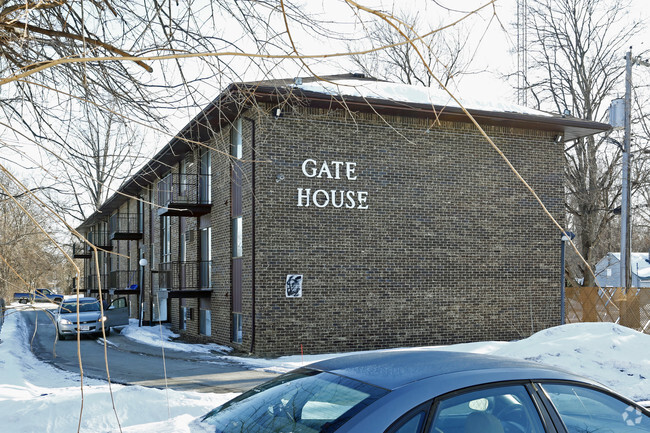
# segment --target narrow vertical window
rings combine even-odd
[[[210,149],[202,148],[201,152],[200,161],[199,184],[199,199],[200,203],[211,203],[211,156]]]
[[[235,343],[242,343],[243,339],[243,335],[242,314],[240,313],[233,313],[233,320],[232,318],[233,326],[233,332],[232,341]]]
[[[161,219],[161,263],[167,263],[171,262],[171,237],[170,216],[162,216]]]
[[[179,260],[182,262],[186,262],[187,258],[187,242],[186,221],[186,217],[180,217],[179,226]]]
[[[200,234],[200,288],[207,288],[211,287],[211,227],[206,227],[201,229]]]
[[[186,298],[181,298],[180,300],[179,317],[179,329],[182,330],[187,330],[187,319],[189,312],[186,301]]]
[[[187,175],[187,163],[185,159],[180,161],[179,166],[179,195],[184,197],[187,193],[188,188]]]
[[[242,233],[243,229],[243,224],[242,217],[240,216],[232,219],[232,257],[237,258],[242,257],[243,253],[243,237]]]
[[[241,118],[234,121],[233,126],[231,130],[231,156],[238,159],[242,159],[243,154],[242,137],[242,122]]]
[[[243,156],[242,135],[242,123],[241,119],[237,119],[233,124],[231,131],[231,233],[231,252],[232,256],[231,267],[231,291],[232,313],[232,341],[240,344],[243,340],[242,310],[243,262],[243,220],[242,215],[243,209],[242,202],[243,198],[242,189],[243,173],[242,160]]]
[[[211,309],[210,300],[207,298],[201,298],[199,302],[199,333],[203,335],[210,336],[211,334]]]

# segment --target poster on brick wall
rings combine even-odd
[[[285,288],[286,298],[302,298],[302,287],[303,275],[295,274],[290,274],[286,276]]]

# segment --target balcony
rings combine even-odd
[[[108,232],[104,231],[92,231],[87,234],[88,241],[98,248],[102,250],[108,251],[112,251],[113,247],[108,235]]]
[[[108,274],[100,274],[99,277],[95,274],[86,276],[86,290],[91,294],[99,294],[99,288],[101,281],[101,287],[102,293],[108,293],[109,288],[108,287]]]
[[[74,243],[73,244],[73,258],[83,259],[90,258],[91,258],[91,254],[87,244],[84,242],[76,242]]]
[[[174,173],[167,176],[158,183],[157,199],[156,204],[160,207],[158,211],[158,216],[174,216],[197,217],[210,213],[211,208],[211,176],[206,174],[184,174]]]
[[[160,264],[154,274],[154,287],[169,290],[168,298],[186,298],[211,297],[211,273],[212,261],[187,261],[185,262],[172,262]]]
[[[141,215],[137,213],[116,213],[110,217],[109,224],[109,240],[115,241],[118,240],[139,240],[143,238],[143,227]]]
[[[139,270],[119,270],[109,272],[108,289],[115,290],[128,289],[133,286],[138,284],[139,278]]]
[[[111,271],[108,276],[108,288],[111,294],[122,295],[139,294],[139,280],[140,276],[138,270],[119,270],[115,271]]]

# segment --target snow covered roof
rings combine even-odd
[[[239,83],[233,83],[214,104],[222,109],[224,100],[233,95],[245,96],[244,100],[276,104],[280,107],[293,104],[329,110],[344,109],[353,112],[365,112],[370,114],[425,118],[456,122],[472,122],[467,115],[447,92],[441,89],[383,81],[360,74],[345,74],[319,77],[309,77]],[[509,103],[504,100],[476,98],[472,95],[461,95],[457,97],[478,124],[538,131],[546,131],[557,143],[608,131],[612,127],[604,123],[553,114]]]
[[[82,229],[104,220],[131,196],[137,194],[144,185],[156,180],[191,150],[190,141],[202,142],[210,139],[214,130],[227,126],[254,101],[281,105],[295,101],[301,105],[326,109],[346,109],[374,114],[418,117],[463,122],[469,122],[468,117],[445,91],[423,87],[382,81],[359,74],[345,74],[319,77],[310,77],[260,81],[231,84],[180,131],[148,162],[134,175],[123,183],[115,194],[102,204],[101,208],[83,222],[78,228]],[[482,101],[476,98],[462,97],[461,101],[479,123],[503,127],[545,131],[564,141],[604,132],[612,128],[608,124],[569,117],[563,117],[501,101]]]
[[[650,262],[648,262],[649,257],[649,253],[634,252],[630,254],[630,268],[632,272],[642,278],[646,278],[650,277]],[[609,254],[618,262],[620,262],[620,252],[610,252]],[[610,262],[610,266],[612,265]]]
[[[398,83],[353,79],[336,79],[325,81],[317,81],[300,84],[296,84],[292,86],[307,91],[336,96],[346,96],[359,97],[365,99],[379,99],[418,104],[432,105],[439,107],[460,107],[458,103],[445,91],[441,89]],[[510,103],[500,100],[482,100],[454,94],[465,108],[484,111],[525,114],[541,116],[554,117],[551,114],[530,108]]]

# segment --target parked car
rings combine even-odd
[[[55,314],[55,319],[56,327],[59,339],[63,340],[69,337],[75,337],[77,333],[98,336],[102,336],[102,323],[107,334],[109,334],[111,327],[127,325],[129,320],[129,313],[126,298],[116,298],[103,312],[103,316],[100,307],[100,301],[92,297],[82,297],[78,298],[65,299],[60,305]],[[77,322],[77,310],[78,309],[79,319]]]
[[[287,432],[458,433],[565,433],[604,432],[627,433],[650,432],[650,412],[632,401],[618,395],[594,382],[560,370],[535,363],[492,356],[431,350],[403,350],[378,353],[352,355],[316,363],[280,376],[245,393],[213,410],[202,418],[203,423],[211,424],[218,433],[242,432],[255,433]]]
[[[60,303],[63,299],[64,296],[56,293],[49,289],[43,288],[39,288],[41,289],[36,289],[32,292],[28,293],[14,293],[14,300],[19,302],[25,304],[29,302],[47,302]]]

